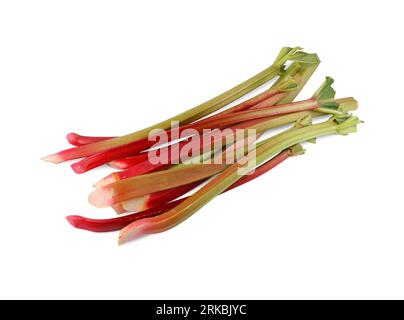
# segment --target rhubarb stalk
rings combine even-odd
[[[231,185],[241,178],[242,174],[246,174],[254,168],[236,163],[224,171],[195,193],[172,209],[160,215],[135,221],[121,230],[118,242],[122,244],[133,238],[139,237],[145,234],[157,233],[165,231],[174,227],[188,218],[194,213]],[[257,149],[255,162],[259,165],[263,163],[280,151],[293,145],[321,136],[333,134],[347,134],[355,131],[359,120],[355,117],[351,117],[341,122],[340,118],[338,122],[333,118],[323,123],[312,125],[305,127],[292,129],[271,138],[268,142]],[[244,163],[250,163],[249,159],[250,155],[246,155]]]

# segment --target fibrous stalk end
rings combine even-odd
[[[118,204],[113,204],[111,207],[118,215],[126,213],[127,211],[123,208],[122,203],[116,203]]]
[[[289,92],[295,90],[298,86],[297,82],[291,77],[285,77],[278,85],[279,90],[283,92]]]
[[[120,230],[118,240],[118,244],[121,245],[126,243],[130,241],[141,237],[146,235],[144,228],[148,226],[151,222],[152,224],[153,222],[149,220],[154,218],[144,218],[146,219],[141,219],[134,222],[133,222],[122,229]]]
[[[338,110],[344,112],[353,111],[357,110],[358,106],[358,104],[357,100],[352,97],[346,97],[348,98],[335,99],[335,101],[338,105]]]
[[[296,156],[301,155],[305,153],[305,149],[303,148],[301,144],[297,144],[289,148],[290,152],[291,157],[292,156]]]
[[[58,154],[52,154],[41,158],[41,160],[48,162],[56,163],[60,163],[64,161],[64,159]]]
[[[121,205],[122,209],[126,212],[134,212],[134,213],[143,211],[147,209],[148,209],[147,203],[148,199],[149,201],[150,195],[143,195],[145,196],[138,197],[122,202]]]
[[[76,174],[81,174],[86,172],[87,171],[82,165],[79,160],[79,162],[73,163],[71,166],[71,167]]]
[[[362,123],[358,117],[348,115],[346,119],[342,120],[341,118],[333,118],[335,119],[332,119],[338,123],[337,130],[338,134],[345,135],[356,132],[358,123]]]
[[[275,60],[274,64],[280,67],[284,65],[287,61],[292,61],[304,63],[309,64],[314,64],[319,63],[318,55],[314,54],[309,54],[300,50],[304,49],[300,47],[293,47],[295,48],[287,47],[283,47]]]
[[[106,187],[101,187],[91,192],[88,198],[89,203],[93,205],[98,208],[104,208],[112,205],[113,203],[113,197],[114,193],[112,188]]]

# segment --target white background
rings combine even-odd
[[[403,133],[403,107],[402,98],[403,74],[402,1],[396,1],[225,1],[15,1],[0,1],[0,68],[1,150],[0,298],[132,298],[143,299],[266,298],[404,298]],[[92,189],[91,184],[110,171],[104,168],[82,175],[74,175],[68,164],[54,165],[40,161],[40,157],[67,147],[64,136],[71,131],[92,135],[118,135],[131,132],[167,118],[218,94],[267,67],[282,46],[297,46],[319,54],[322,64],[300,97],[309,97],[327,75],[334,77],[338,97],[355,96],[360,102],[359,116],[365,121],[354,136],[319,139],[317,145],[308,145],[306,155],[289,160],[265,176],[216,199],[180,226],[166,233],[151,236],[119,247],[116,233],[96,234],[72,228],[63,218],[70,213],[95,217],[111,217],[113,211],[96,209],[87,203],[87,195]]]

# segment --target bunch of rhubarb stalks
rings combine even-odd
[[[320,61],[317,55],[303,52],[301,48],[284,47],[280,52],[271,66],[244,82],[206,102],[153,126],[123,136],[113,137],[92,137],[69,133],[66,140],[74,147],[46,156],[43,160],[55,163],[76,159],[81,159],[71,166],[76,173],[83,173],[99,166],[107,164],[117,170],[94,184],[95,189],[89,196],[89,202],[98,208],[111,207],[120,216],[109,219],[93,219],[75,215],[66,218],[76,228],[97,232],[120,231],[118,243],[122,244],[139,236],[165,231],[181,223],[217,196],[257,178],[291,157],[305,153],[300,143],[314,142],[317,137],[334,134],[345,135],[355,132],[360,120],[349,112],[357,109],[357,101],[350,97],[336,99],[332,78],[328,77],[309,99],[295,102],[296,97],[319,65]],[[227,105],[275,78],[275,82],[263,92],[234,106],[225,108]],[[270,130],[279,127],[285,128],[281,133],[269,135]],[[164,131],[165,139],[155,139]]]

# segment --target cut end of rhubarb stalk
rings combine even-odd
[[[278,86],[280,91],[285,92],[289,92],[295,90],[297,87],[297,82],[291,77],[285,77],[285,79],[280,82]]]
[[[81,216],[75,215],[69,215],[71,216],[67,216],[66,219],[72,226],[76,228],[80,228],[80,224],[79,222],[82,218]]]
[[[300,50],[304,49],[300,47],[295,47],[293,48],[289,47],[285,47],[283,48],[282,48],[277,57],[274,63],[275,66],[279,66],[282,68],[284,64],[288,61],[292,61],[297,62],[308,64],[317,64],[319,63],[318,58],[316,54],[309,54]]]
[[[309,54],[301,51],[297,54],[289,59],[289,60],[306,64],[319,64],[320,62],[319,58],[318,58],[317,54]]]
[[[119,203],[111,205],[111,207],[116,213],[116,214],[120,215],[118,214],[123,214],[127,212],[124,208],[123,209],[122,203]]]
[[[347,98],[336,99],[335,101],[338,105],[338,110],[344,112],[353,111],[357,110],[358,106],[358,104],[357,100],[351,97],[347,97]]]
[[[88,198],[89,203],[93,205],[98,208],[105,208],[112,205],[113,203],[113,197],[114,193],[112,188],[108,187],[102,187],[95,190],[91,193],[90,194]]]
[[[299,128],[311,125],[312,123],[312,119],[311,115],[307,115],[302,118],[297,120],[295,123],[294,127]]]
[[[80,174],[85,173],[87,170],[82,166],[80,162],[76,162],[71,165],[71,167],[75,173]]]
[[[304,48],[296,47],[295,48],[289,47],[283,47],[278,54],[277,58],[275,60],[274,65],[279,64],[277,65],[282,65],[288,60],[287,56],[288,54],[292,54],[299,50],[303,49]]]
[[[293,156],[303,155],[304,154],[306,150],[303,148],[301,144],[297,144],[289,148],[290,152],[290,155]]]
[[[52,154],[41,158],[41,160],[54,163],[60,163],[64,161],[64,160],[60,155],[56,154]]]
[[[111,174],[105,177],[99,181],[92,185],[96,188],[99,188],[115,182],[119,180],[119,177],[117,173],[111,173]]]
[[[125,211],[126,212],[134,212],[134,213],[143,211],[147,209],[148,209],[147,202],[148,201],[150,197],[149,195],[144,195],[146,196],[143,196],[135,198],[125,201],[121,203],[122,207]]]
[[[145,234],[142,229],[142,225],[144,225],[144,221],[139,220],[130,224],[122,229],[119,234],[118,241],[118,245],[122,245],[128,242],[137,238],[139,238],[145,235]],[[146,220],[148,219],[143,219]]]
[[[318,56],[315,54],[309,54],[300,50],[304,49],[300,47],[290,48],[292,47],[285,47],[283,48],[282,48],[276,59],[274,64],[277,65],[282,65],[288,61],[293,61],[308,64],[318,64],[319,62]]]
[[[349,116],[344,120],[343,120],[336,118],[334,119],[338,124],[337,132],[342,135],[346,135],[350,133],[355,133],[357,129],[357,125],[361,122],[358,117],[354,116]]]

